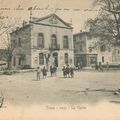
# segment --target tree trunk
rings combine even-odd
[[[11,61],[8,61],[7,64],[7,69],[10,70],[11,70]]]
[[[12,57],[10,55],[7,62],[7,69],[10,71],[12,67],[11,63],[12,61]]]

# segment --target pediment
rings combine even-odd
[[[53,26],[51,25],[56,26],[63,27],[72,28],[71,25],[67,23],[57,16],[56,14],[54,14],[41,18],[39,18],[33,22],[40,24],[50,25]]]

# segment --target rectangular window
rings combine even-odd
[[[92,35],[88,35],[87,37],[89,41],[90,40],[92,39]]]
[[[79,47],[80,52],[83,52],[83,46],[81,44]]]
[[[68,53],[65,53],[65,64],[68,64]]]
[[[120,51],[118,49],[118,54],[120,54]]]
[[[100,50],[101,52],[105,52],[105,48],[106,50],[105,45],[101,45],[103,46],[100,46]]]
[[[37,40],[37,44],[38,48],[44,48],[44,37],[43,33],[38,33]]]
[[[14,56],[13,61],[13,66],[16,66],[16,58]]]
[[[90,64],[95,64],[96,62],[96,57],[90,57]]]
[[[19,47],[21,47],[22,43],[21,45],[21,37],[20,39],[19,37],[18,42]]]
[[[39,55],[39,63],[40,65],[44,65],[44,55],[45,54],[41,53]]]
[[[104,56],[102,56],[102,61],[104,64]]]
[[[20,56],[19,61],[19,65],[22,65],[22,58]]]
[[[58,47],[57,44],[57,37],[54,33],[51,37],[51,47],[53,48],[57,48]]]
[[[68,50],[69,46],[68,36],[64,36],[63,39],[63,48],[67,48]]]
[[[12,43],[12,47],[15,48],[16,48],[16,40],[13,40]]]

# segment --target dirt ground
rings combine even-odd
[[[5,98],[3,104],[2,108],[0,108],[0,120],[120,120],[120,113],[119,115],[120,107],[120,95],[114,95],[114,91],[115,91],[120,88],[120,71],[99,72],[93,71],[78,71],[80,72],[75,72],[75,74],[74,78],[63,78],[62,76],[62,72],[58,72],[57,76],[55,77],[50,77],[49,73],[47,79],[41,79],[40,81],[36,81],[36,73],[34,72],[22,73],[18,73],[10,76],[2,75],[0,77],[0,94]]]
[[[91,71],[82,71],[78,72],[78,70],[75,74],[74,78],[63,78],[62,76],[62,72],[58,72],[56,77],[50,77],[49,73],[47,79],[42,79],[39,81],[36,80],[36,73],[34,72],[22,73],[18,73],[10,76],[8,75],[1,75],[0,78],[0,89],[4,95],[5,101],[6,102],[14,104],[29,104],[38,103],[36,104],[51,103],[75,104],[84,103],[91,104],[97,103],[103,101],[110,101],[108,102],[120,101],[120,95],[114,95],[114,91],[120,88],[120,71],[99,72]]]

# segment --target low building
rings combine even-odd
[[[11,37],[12,43],[15,48],[13,53],[12,64],[13,67],[16,68],[26,67],[35,68],[39,66],[46,66],[48,69],[50,65],[54,65],[58,67],[59,68],[61,68],[66,64],[74,65],[74,56],[73,41],[73,37],[71,24],[67,23],[60,18],[55,14],[53,14],[40,18],[31,18],[31,20],[29,24],[23,24],[23,27],[15,29],[17,30],[11,33]]]
[[[90,34],[90,32],[79,32],[81,33],[74,34],[73,38],[74,42],[74,56],[75,66],[79,65],[77,64],[81,62],[82,62],[83,66],[86,67],[91,67],[100,62],[103,64],[106,64],[108,62],[109,64],[113,63],[113,48],[109,45],[104,43],[104,42],[100,44],[98,44],[100,38]]]
[[[120,66],[120,47],[119,46],[115,46],[117,47],[114,47],[113,54],[113,60],[112,58],[113,64],[119,64]]]

